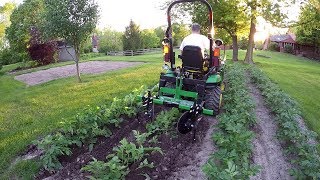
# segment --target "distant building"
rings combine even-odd
[[[95,34],[93,34],[92,39],[92,52],[98,53],[99,52],[98,49],[99,43],[99,39],[97,35]]]
[[[284,52],[284,47],[287,45],[291,45],[295,51],[297,48],[297,42],[295,40],[296,38],[294,34],[287,33],[289,34],[279,35],[274,35],[270,36],[268,41],[277,43],[280,49],[280,52]]]

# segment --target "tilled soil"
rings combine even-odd
[[[218,122],[214,117],[204,117],[199,123],[197,127],[196,141],[193,140],[193,133],[191,133],[184,135],[178,133],[174,125],[169,133],[158,135],[158,142],[155,144],[150,144],[150,146],[159,146],[162,150],[163,154],[157,153],[152,153],[147,157],[149,162],[153,162],[155,167],[153,168],[148,168],[136,169],[139,162],[130,166],[130,172],[125,179],[145,179],[147,175],[152,179],[205,179],[205,175],[202,173],[201,168],[207,161],[211,153],[215,152],[215,147],[211,138],[212,134],[215,130],[213,126]],[[72,156],[68,157],[61,157],[59,162],[62,162],[63,168],[55,174],[51,174],[47,171],[43,171],[38,175],[37,179],[85,179],[89,174],[85,172],[81,172],[80,169],[91,161],[93,157],[104,162],[106,156],[112,152],[113,147],[117,146],[122,138],[126,138],[131,142],[134,138],[132,134],[132,130],[137,130],[141,132],[146,132],[145,125],[150,121],[147,117],[140,116],[140,118],[129,120],[128,119],[122,124],[120,129],[116,128],[112,129],[113,135],[109,138],[99,138],[98,142],[95,146],[92,152],[89,152],[87,147],[81,148],[74,147]],[[157,113],[167,108],[156,107],[156,113]]]
[[[155,163],[155,169],[145,169],[136,171],[132,171],[125,179],[139,179],[143,180],[146,178],[141,174],[147,174],[152,179],[170,179],[174,180],[181,179],[205,179],[205,176],[202,172],[201,167],[206,163],[209,158],[211,153],[215,152],[215,147],[211,138],[211,136],[214,130],[213,125],[217,123],[216,119],[211,117],[204,117],[202,121],[200,121],[197,127],[196,141],[193,140],[193,133],[185,134],[187,135],[178,134],[177,133],[175,137],[173,134],[163,134],[159,137],[159,141],[158,145],[162,150],[164,154],[154,154],[149,156],[148,160]]]
[[[271,180],[282,179],[280,180],[289,179],[294,179],[289,174],[289,170],[292,169],[292,165],[288,161],[290,160],[284,155],[284,151],[279,140],[275,137],[278,128],[278,124],[275,121],[273,116],[270,111],[266,106],[260,91],[250,82],[247,83],[251,95],[256,105],[255,113],[257,118],[257,123],[254,129],[256,136],[253,142],[254,147],[253,152],[253,160],[254,164],[261,166],[261,170],[256,176],[249,178],[252,180],[256,180],[260,179],[267,180]]]
[[[15,77],[16,80],[23,82],[30,86],[40,84],[54,80],[67,77],[74,76],[76,75],[76,66],[74,65],[69,65],[65,66],[52,68],[46,70],[42,70],[35,72],[24,74],[16,76]],[[142,64],[142,62],[122,62],[102,61],[91,61],[89,62],[79,63],[79,69],[81,73],[86,74],[98,74],[113,70],[130,67]]]

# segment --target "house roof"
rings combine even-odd
[[[283,34],[285,35],[276,35],[270,36],[270,41],[275,42],[281,42],[292,43],[296,43],[294,39],[293,39],[291,35],[287,34]]]

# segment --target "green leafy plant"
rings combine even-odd
[[[129,172],[129,171],[128,167],[122,164],[121,163],[120,159],[116,156],[114,156],[107,162],[99,161],[95,159],[87,165],[80,170],[85,171],[87,171],[94,175],[93,176],[89,176],[89,178],[94,180],[99,179],[111,180],[118,179],[124,179],[125,177]]]
[[[106,162],[94,160],[84,167],[83,166],[82,170],[87,171],[91,173],[90,179],[124,179],[129,172],[129,167],[131,164],[140,162],[137,169],[146,167],[151,168],[155,166],[151,163],[145,158],[150,152],[156,152],[163,153],[159,147],[144,147],[143,145],[146,141],[147,137],[151,134],[145,133],[141,133],[137,131],[133,131],[135,138],[136,143],[130,142],[125,138],[121,140],[118,146],[113,148],[114,153],[107,156],[106,158],[108,161]]]
[[[155,121],[152,122],[147,124],[146,127],[148,132],[155,133],[167,133],[171,128],[176,119],[179,117],[180,113],[178,109],[174,108],[168,111],[163,111],[156,117]]]
[[[245,76],[244,67],[238,63],[236,63],[228,67],[226,76],[227,78],[228,85],[224,94],[224,108],[225,112],[219,116],[219,124],[218,122],[219,131],[213,134],[213,139],[216,143],[219,149],[218,151],[214,153],[207,163],[203,166],[203,170],[209,179],[247,179],[258,171],[258,167],[251,164],[250,159],[252,148],[251,142],[254,136],[254,133],[248,129],[257,122],[254,113],[253,114],[254,105],[248,92]]]
[[[43,139],[37,142],[36,142],[39,149],[43,150],[45,152],[41,157],[42,162],[43,166],[46,170],[53,171],[61,167],[61,164],[58,159],[58,156],[65,155],[71,155],[71,150],[69,146],[74,142],[70,141],[67,137],[60,133],[56,133],[56,134],[47,136]]]
[[[141,87],[140,89],[136,89],[133,93],[126,96],[122,99],[118,98],[115,98],[109,107],[105,105],[98,107],[89,107],[82,113],[77,114],[74,121],[69,122],[63,124],[62,131],[55,134],[46,136],[43,140],[36,142],[39,148],[43,150],[44,152],[41,158],[42,163],[47,170],[55,170],[61,167],[58,157],[62,155],[71,155],[70,145],[76,145],[80,147],[85,144],[89,146],[89,151],[92,151],[93,148],[98,136],[102,136],[109,137],[112,133],[108,127],[108,126],[113,125],[118,127],[123,120],[120,116],[132,116],[137,114],[140,109],[140,104],[137,99],[137,95],[145,91],[145,87]],[[141,138],[145,135],[143,134],[136,134],[142,137],[138,140],[140,146],[135,153],[139,155],[138,151],[143,151],[146,149],[140,148],[144,142],[143,143]],[[132,144],[127,145],[131,146]]]

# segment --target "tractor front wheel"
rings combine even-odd
[[[215,115],[219,114],[219,112],[221,105],[222,99],[222,95],[220,86],[215,86],[214,88],[206,89],[205,103],[204,106],[205,109],[213,110]]]

